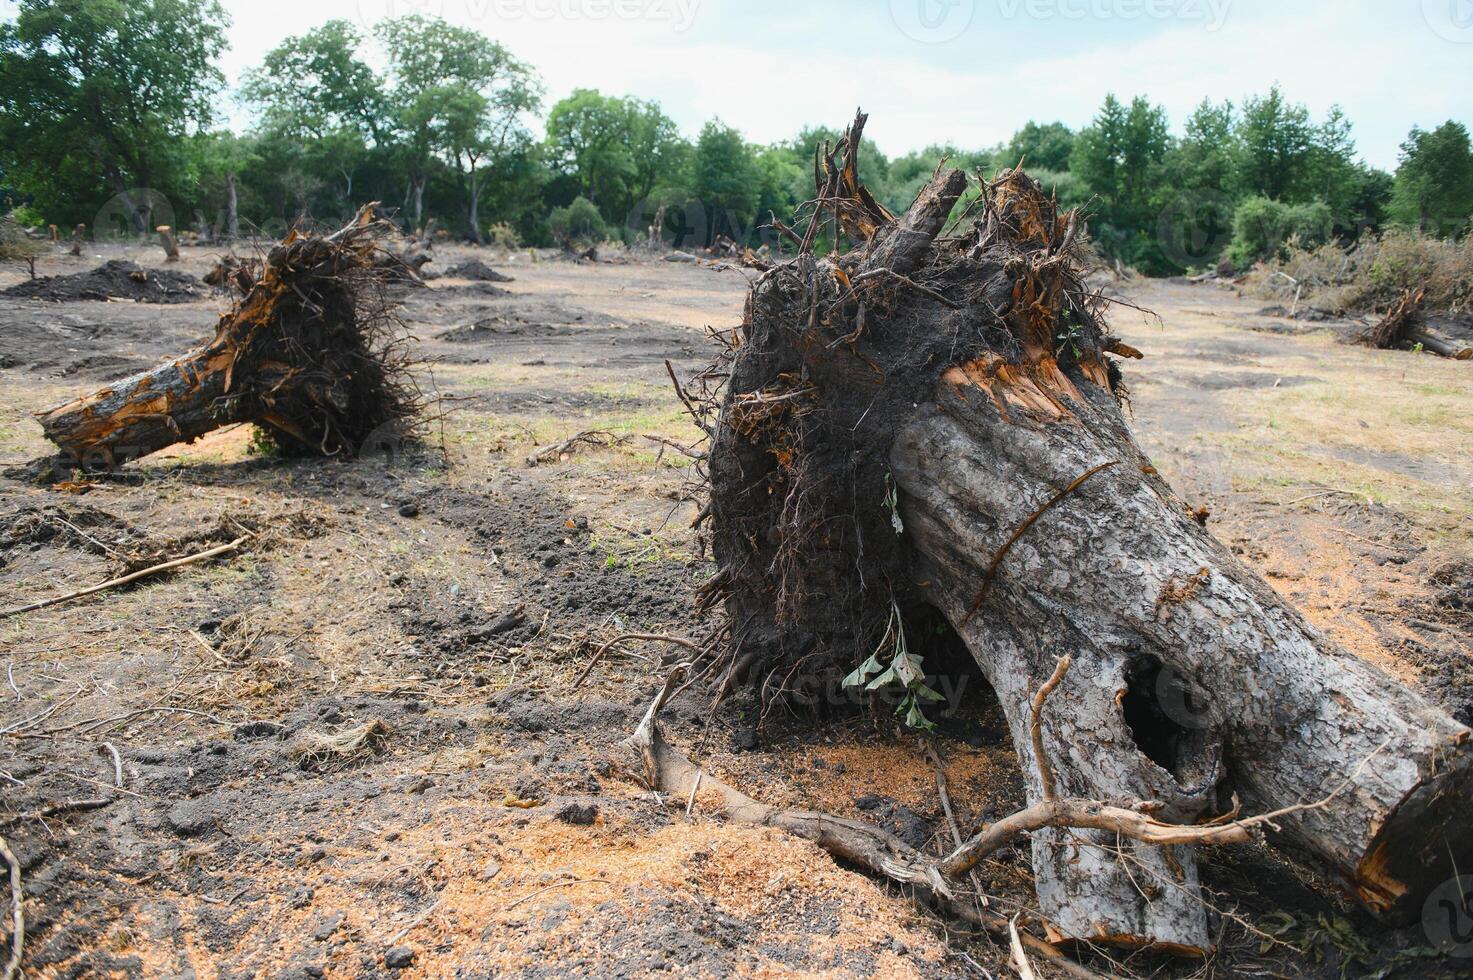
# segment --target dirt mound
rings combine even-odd
[[[509,282],[514,281],[512,277],[507,276],[496,271],[477,259],[473,259],[452,267],[445,271],[443,275],[447,277],[486,282]]]
[[[168,304],[192,302],[200,298],[199,280],[186,273],[166,270],[144,269],[134,263],[122,260],[111,260],[102,266],[87,272],[63,276],[46,277],[21,283],[6,290],[1,295],[14,298],[34,298],[54,301],[128,299],[138,302]]]

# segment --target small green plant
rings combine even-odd
[[[892,599],[890,617],[885,634],[877,648],[864,663],[844,679],[843,686],[875,692],[892,685],[903,689],[904,694],[895,712],[908,727],[924,731],[934,731],[935,727],[925,716],[921,708],[922,702],[941,702],[944,697],[926,684],[923,658],[908,651],[904,627],[898,607]]]
[[[1072,353],[1072,357],[1077,360],[1083,355],[1079,345],[1083,335],[1082,325],[1072,319],[1070,311],[1065,310],[1061,316],[1060,325],[1060,330],[1055,339],[1056,343],[1055,358],[1061,359],[1066,349]]]
[[[247,443],[246,452],[248,456],[271,458],[278,454],[279,448],[274,439],[263,429],[257,426],[253,426],[250,438]]]
[[[885,486],[886,490],[884,504],[890,514],[891,523],[897,535],[904,534],[904,525],[898,509],[898,489],[893,482],[891,474],[887,472],[885,478]]]

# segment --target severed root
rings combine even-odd
[[[719,794],[726,819],[744,824],[777,828],[812,842],[834,856],[884,878],[913,888],[912,894],[919,904],[935,907],[1008,940],[1010,920],[984,911],[954,893],[937,865],[894,836],[872,825],[819,812],[781,809],[754,800],[694,765],[687,757],[664,741],[658,722],[658,714],[680,684],[689,665],[680,665],[671,673],[626,744],[638,753],[643,761],[645,783],[650,789],[690,800],[692,807],[698,790]],[[1098,975],[1067,958],[1058,947],[1023,932],[1022,945],[1063,972],[1083,980],[1099,980]]]
[[[1087,799],[1048,798],[985,827],[939,861],[932,861],[892,835],[869,824],[815,811],[782,809],[758,802],[699,768],[664,740],[657,721],[660,711],[679,686],[689,665],[682,664],[671,673],[626,744],[641,754],[647,787],[688,799],[687,812],[692,810],[700,789],[719,795],[726,818],[739,823],[776,828],[813,842],[836,857],[895,882],[916,888],[918,899],[1006,938],[1016,931],[1012,922],[984,911],[955,894],[951,882],[968,874],[981,860],[1030,833],[1048,828],[1097,830],[1158,847],[1251,842],[1258,827],[1272,827],[1279,818],[1326,806],[1333,797],[1245,819],[1223,819],[1197,826],[1170,824],[1147,815],[1156,805],[1142,800],[1127,808]],[[1033,700],[1035,725],[1051,693],[1067,673],[1069,661],[1065,658]],[[1024,934],[1030,948],[1072,973],[1074,965],[1055,946]],[[1183,946],[1174,951],[1199,955],[1203,950]],[[1044,785],[1052,787],[1052,777],[1044,770]]]
[[[606,447],[620,445],[632,438],[628,436],[618,436],[606,430],[585,430],[555,444],[546,447],[526,457],[527,466],[533,466],[558,459],[566,454],[571,455],[579,446]]]

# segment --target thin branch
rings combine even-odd
[[[1069,496],[1094,475],[1118,464],[1120,460],[1111,460],[1096,466],[1086,471],[1034,512],[1017,528],[995,556],[984,577],[984,581],[978,595],[961,621],[959,625],[964,627],[981,607],[988,593],[1002,562],[1013,546],[1040,517]]]
[[[152,575],[182,567],[237,550],[247,541],[251,539],[252,535],[245,535],[231,542],[203,552],[166,562],[90,587],[0,612],[0,617],[12,616],[64,603],[124,585]]]
[[[0,856],[8,863],[11,901],[12,938],[11,943],[11,954],[7,960],[3,974],[3,980],[12,980],[18,973],[24,948],[25,928],[23,905],[23,893],[20,862],[3,837],[0,837]]]
[[[1072,664],[1072,657],[1066,654],[1058,662],[1052,675],[1043,685],[1032,699],[1030,711],[1030,733],[1035,760],[1041,783],[1043,800],[1048,801],[1055,798],[1053,773],[1043,748],[1041,725],[1042,712],[1048,698],[1061,682]]]

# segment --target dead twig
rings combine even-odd
[[[103,808],[114,802],[116,797],[108,798],[91,798],[67,800],[32,811],[7,816],[2,823],[7,826],[28,821],[45,819],[65,813],[90,811]]]
[[[245,535],[229,543],[196,554],[166,562],[90,587],[0,612],[0,617],[13,616],[64,603],[128,584],[138,580],[235,551],[254,536]]]
[[[9,871],[9,882],[11,897],[11,918],[12,924],[11,953],[7,960],[3,974],[3,980],[12,980],[18,973],[24,948],[25,926],[23,903],[23,892],[20,862],[3,837],[0,837],[0,855],[7,863]]]
[[[610,884],[606,879],[575,879],[556,883],[546,886],[526,895],[507,906],[508,910],[513,909],[530,900],[544,893],[558,888],[589,883],[597,883]]]
[[[931,288],[919,283],[907,276],[888,268],[880,268],[861,273],[853,278],[853,282],[857,285],[884,275],[891,277],[896,281],[953,309],[961,309],[962,305],[951,298]]]
[[[618,436],[606,430],[584,430],[560,442],[542,449],[526,457],[527,466],[533,466],[559,458],[564,454],[570,454],[580,445],[595,447],[610,447],[628,442],[629,436]]]
[[[124,775],[120,755],[116,747],[111,742],[102,742],[98,749],[110,754],[113,765],[115,787],[121,791],[124,787]]]
[[[704,649],[701,645],[689,639],[663,634],[628,633],[616,637],[603,644],[595,653],[590,661],[572,685],[574,691],[583,684],[608,650],[615,646],[625,642],[636,641],[666,642],[678,645],[699,653]]]
[[[1015,915],[1008,923],[1010,946],[1011,964],[1018,973],[1021,980],[1036,980],[1036,976],[1032,968],[1022,944],[1017,926],[1018,916]]]
[[[1052,768],[1046,757],[1042,744],[1041,722],[1042,712],[1048,698],[1061,682],[1072,664],[1072,657],[1066,654],[1058,662],[1052,675],[1042,686],[1032,700],[1030,712],[1030,736],[1040,779],[1043,799],[1046,801],[1054,799],[1054,782]]]

